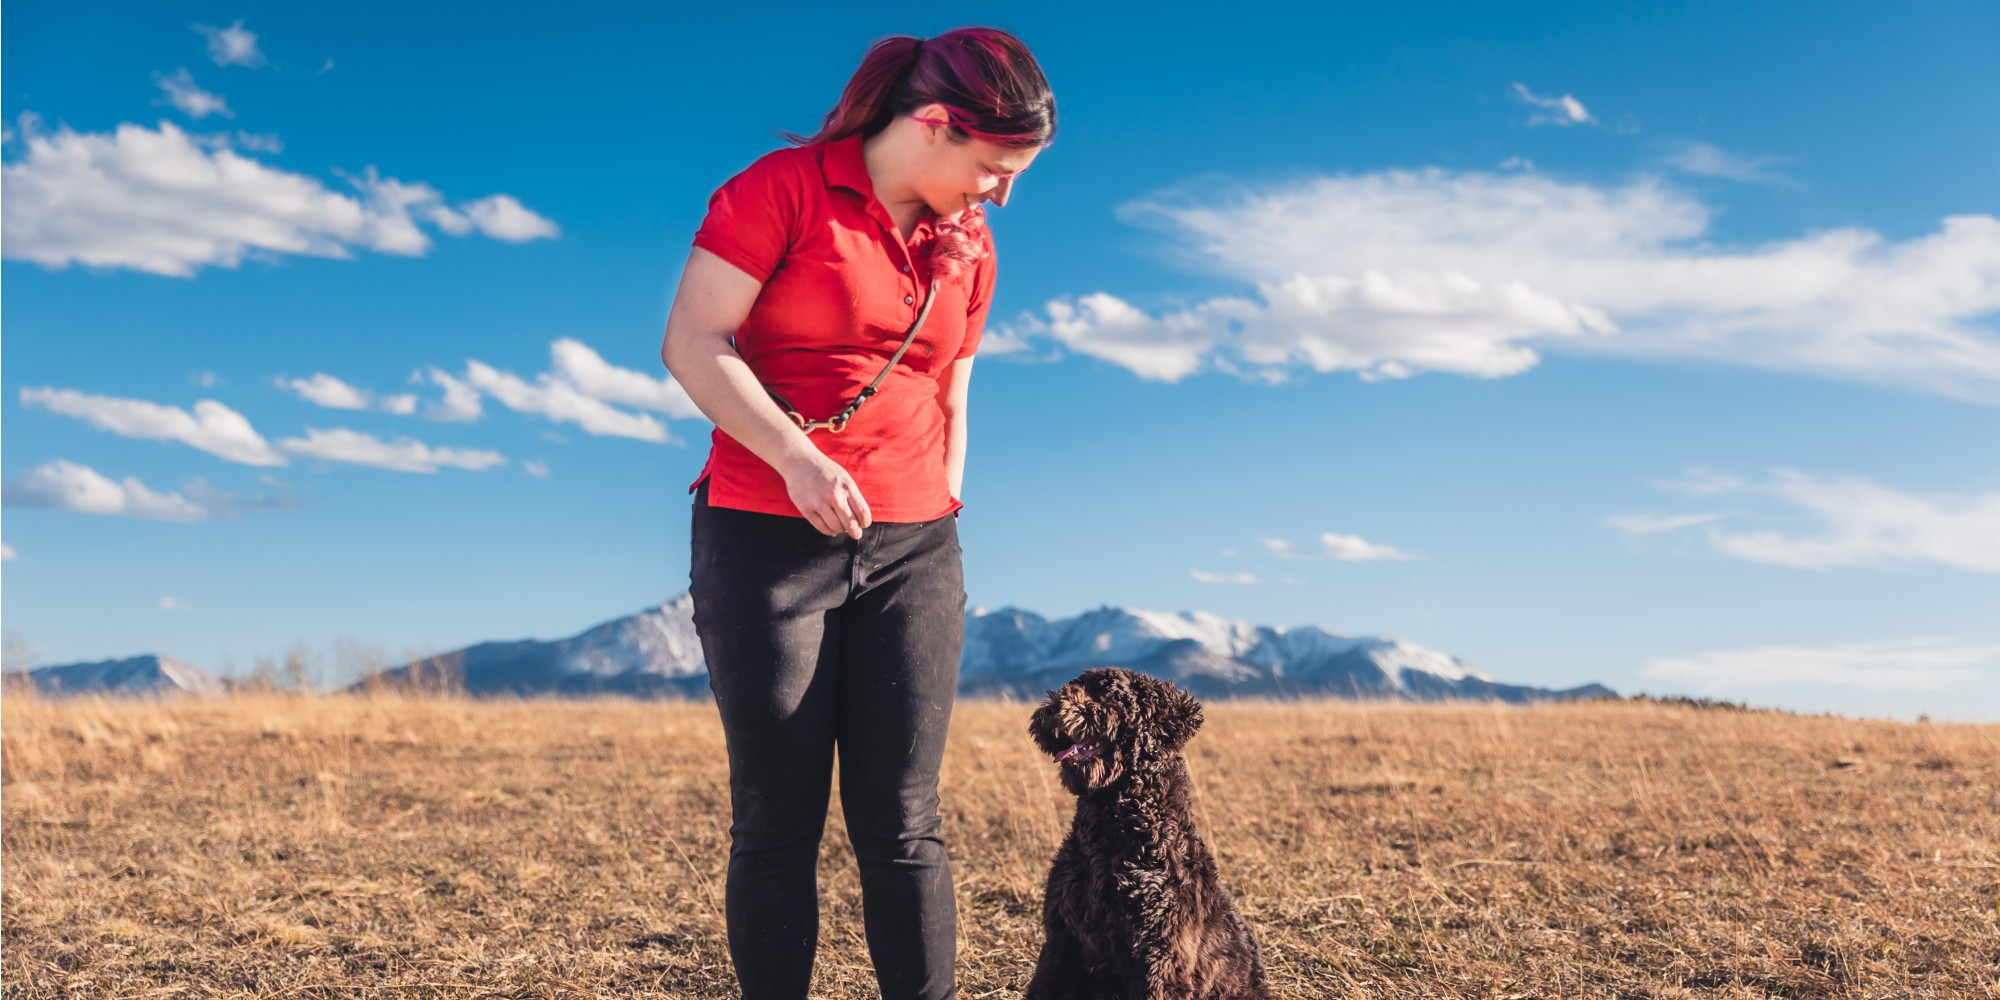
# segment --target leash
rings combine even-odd
[[[942,276],[934,276],[920,313],[906,334],[902,343],[877,376],[850,402],[836,416],[823,420],[809,420],[780,395],[766,386],[766,391],[779,405],[801,430],[808,434],[822,427],[836,434],[840,433],[865,401],[876,394],[879,385],[908,349],[931,310]]]

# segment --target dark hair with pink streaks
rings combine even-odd
[[[1056,104],[1039,65],[1020,39],[1002,30],[984,27],[962,27],[928,39],[897,35],[874,43],[847,84],[837,105],[826,115],[818,133],[808,137],[785,131],[779,134],[794,145],[813,145],[859,134],[872,137],[897,117],[933,103],[942,104],[951,123],[945,129],[950,142],[963,143],[974,137],[1002,146],[1035,147],[1052,143],[1056,126]],[[984,223],[983,207],[975,207],[963,214],[958,224],[940,218],[930,256],[934,267],[946,274],[963,273],[984,254],[977,232]]]

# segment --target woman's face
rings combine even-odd
[[[947,126],[923,125],[930,133],[930,150],[918,193],[939,216],[953,217],[984,202],[1005,206],[1016,177],[1031,164],[1042,148],[1004,146],[975,137],[963,142],[953,142],[946,134]],[[933,104],[914,113],[918,117],[944,118],[943,106]]]

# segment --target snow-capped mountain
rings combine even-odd
[[[205,670],[174,658],[147,654],[115,660],[44,667],[23,672],[39,694],[50,697],[62,697],[95,694],[161,696],[182,694],[211,695],[224,693],[229,689],[227,681]]]
[[[1035,698],[1090,666],[1117,665],[1165,677],[1200,697],[1243,695],[1382,697],[1428,700],[1455,698],[1514,701],[1536,701],[1612,694],[1596,684],[1561,692],[1500,683],[1458,659],[1400,639],[1341,636],[1316,627],[1277,628],[1234,621],[1203,612],[1164,613],[1105,607],[1068,619],[1052,621],[1020,609],[974,610],[968,615],[960,687],[965,694],[1006,694]]]
[[[359,688],[374,683],[422,685],[424,679],[448,671],[467,693],[478,695],[511,694],[623,694],[647,697],[710,697],[704,657],[693,625],[691,596],[686,594],[634,615],[603,623],[570,638],[554,641],[521,640],[483,643],[389,670],[353,686]]]
[[[1499,683],[1451,656],[1399,639],[1341,636],[1315,627],[1275,628],[1234,621],[1203,612],[1164,613],[1106,607],[1056,622],[1017,608],[969,611],[960,670],[961,693],[1036,698],[1091,666],[1115,665],[1167,677],[1204,699],[1240,695],[1380,697],[1425,700],[1460,698],[1525,702],[1612,694],[1598,684],[1560,691]],[[385,672],[370,681],[400,684],[442,669],[457,677],[468,694],[625,694],[654,697],[709,697],[705,662],[692,622],[692,599],[686,594],[633,616],[603,623],[571,638],[548,642],[530,640],[484,643]]]

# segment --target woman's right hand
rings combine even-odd
[[[872,515],[865,500],[848,472],[836,462],[814,449],[812,453],[781,470],[790,498],[799,511],[822,533],[830,536],[844,533],[857,540],[862,537],[862,530],[872,524]]]

